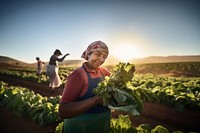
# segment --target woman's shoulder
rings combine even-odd
[[[106,76],[110,76],[111,74],[111,73],[108,69],[104,67],[101,67],[99,68],[102,73]]]
[[[74,69],[75,70],[71,73],[70,77],[78,77],[76,78],[81,77],[79,78],[84,79],[88,76],[87,75],[83,67],[81,67]]]
[[[79,68],[74,69],[73,73],[79,74],[80,75],[84,75],[85,71],[83,67],[79,67]]]

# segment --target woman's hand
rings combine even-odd
[[[96,104],[100,104],[103,105],[103,98],[100,96],[94,96],[96,101]]]
[[[98,104],[104,105],[103,104],[103,98],[100,96],[96,96],[80,101],[75,101],[67,103],[60,103],[59,106],[59,117],[62,119],[69,118],[80,115],[80,114],[84,113],[89,109]]]

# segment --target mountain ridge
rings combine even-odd
[[[144,58],[141,59],[143,60],[137,59],[135,59],[134,62],[137,63],[166,63],[170,62],[168,63],[173,62],[199,62],[200,60],[200,55],[182,55],[180,56],[176,55],[172,55],[170,56],[151,56]]]
[[[176,55],[171,55],[173,56],[151,56],[143,58],[133,58],[127,61],[128,62],[138,64],[152,63],[156,63],[179,62],[200,62],[200,55],[184,55],[180,56]],[[11,57],[4,56],[0,56],[0,63],[10,64],[14,65],[31,66],[36,65],[37,62],[33,63],[28,63],[15,59]],[[75,59],[73,60],[64,60],[64,61],[59,63],[59,65],[64,66],[62,65],[74,66],[78,66],[80,65],[85,61],[80,59]],[[111,56],[106,60],[105,65],[111,65],[116,64],[121,61],[120,60],[112,56]],[[45,64],[48,64],[48,62],[45,62]]]

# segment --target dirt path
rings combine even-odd
[[[54,124],[55,125],[42,126],[37,123],[34,122],[28,119],[26,119],[23,117],[18,116],[11,112],[5,108],[0,106],[0,123],[0,133],[55,133],[55,131],[56,125]]]

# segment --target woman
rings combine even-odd
[[[47,67],[47,75],[49,78],[49,86],[53,89],[60,86],[62,83],[61,79],[60,78],[58,73],[59,69],[58,62],[62,62],[65,58],[65,57],[69,55],[69,53],[65,54],[62,58],[57,58],[61,55],[62,55],[61,51],[57,49],[56,49],[54,53],[50,58],[49,65]]]
[[[37,66],[36,75],[39,77],[42,73],[44,66],[45,63],[42,61],[41,61],[39,57],[36,57],[37,62]]]
[[[59,107],[59,115],[61,119],[64,119],[64,130],[63,128],[64,133],[110,133],[110,110],[107,106],[103,106],[103,99],[99,96],[95,96],[92,92],[93,89],[96,88],[98,83],[104,80],[104,76],[110,76],[110,72],[106,69],[101,66],[105,61],[109,53],[107,45],[101,41],[96,41],[91,43],[83,53],[81,57],[88,61],[83,63],[82,67],[75,69],[69,77],[66,83],[62,96]]]

